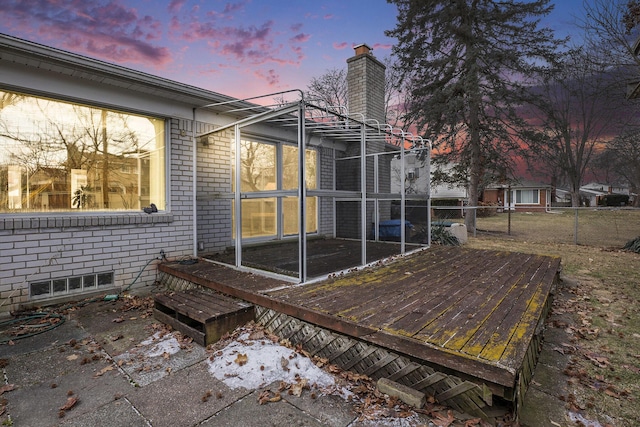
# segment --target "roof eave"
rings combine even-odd
[[[127,83],[132,86],[138,91],[175,99],[177,94],[182,101],[191,103],[196,108],[207,104],[233,101],[235,98],[211,91],[110,63],[50,47],[4,34],[0,34],[0,58],[10,55],[12,60],[27,66],[33,66],[34,60],[65,67],[71,68],[79,73],[104,76],[111,80]],[[238,101],[236,105],[243,108],[258,107],[258,105],[247,102]]]

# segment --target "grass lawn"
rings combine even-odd
[[[577,244],[601,247],[621,247],[629,240],[640,235],[640,209],[595,209],[583,208],[578,210],[577,221]],[[523,212],[516,212],[511,214],[511,237],[528,242],[573,243],[576,229],[576,211],[569,209],[554,209],[550,213],[544,212],[527,213]],[[479,233],[487,233],[499,236],[507,235],[509,218],[508,213],[500,213],[491,217],[477,217],[477,228]]]
[[[561,325],[572,337],[565,350],[572,354],[571,362],[565,371],[566,377],[558,380],[568,382],[568,395],[563,397],[569,410],[586,412],[591,420],[598,419],[602,426],[631,427],[640,424],[640,254],[605,247],[608,243],[596,247],[553,242],[552,239],[537,241],[530,236],[533,229],[546,233],[553,232],[549,224],[540,223],[544,214],[524,215],[520,223],[530,225],[512,236],[497,232],[491,235],[481,234],[476,238],[470,238],[467,246],[474,248],[504,250],[561,256],[563,268],[561,276],[566,287],[565,299],[556,299],[553,310],[572,314],[573,324]],[[600,233],[606,234],[622,228],[620,223],[626,224],[628,218],[620,219],[610,219]],[[547,214],[554,223],[563,221],[568,215]],[[496,223],[501,219],[489,218],[484,224]],[[638,213],[634,212],[636,219],[635,227],[640,226]],[[629,236],[618,247],[633,237]]]

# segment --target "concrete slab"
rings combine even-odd
[[[69,362],[62,353],[58,357],[64,360],[56,364],[53,357],[46,362],[54,362],[55,368],[52,374],[46,374],[46,366],[37,366],[43,361],[38,357],[29,358],[32,362],[25,360],[21,363],[11,363],[6,369],[9,383],[14,383],[16,389],[2,396],[7,400],[7,410],[16,426],[50,426],[60,424],[62,414],[66,420],[92,413],[97,409],[113,400],[122,393],[132,388],[127,378],[109,362],[104,359],[83,364],[77,359]],[[63,414],[60,410],[70,396],[77,397],[78,403]],[[19,374],[8,369],[28,370],[31,372]],[[41,380],[32,380],[37,375]],[[15,377],[18,381],[12,382]]]
[[[13,345],[0,345],[0,358],[5,358],[23,354],[36,352],[54,346],[60,345],[73,339],[80,341],[88,336],[87,332],[80,327],[76,321],[68,319],[59,326],[46,332],[27,338],[15,340]]]
[[[281,393],[282,398],[301,411],[311,416],[322,423],[326,425],[337,427],[350,425],[357,417],[353,404],[348,402],[342,396],[328,394],[324,394],[319,390],[303,390],[301,396],[290,395],[285,393]],[[279,380],[268,387],[272,393],[276,393],[280,384]]]
[[[325,425],[338,427],[343,426],[348,426],[358,417],[352,405],[340,396],[332,395],[320,395],[315,398],[311,398],[311,393],[307,391],[299,397],[285,394],[284,399],[299,410],[311,416],[320,422]]]
[[[85,427],[89,426],[112,427],[120,427],[124,426],[131,427],[149,427],[147,421],[137,413],[130,403],[125,399],[121,399],[109,403],[82,417],[77,417],[73,419],[62,418],[60,426],[69,427]]]
[[[525,400],[525,404],[520,414],[520,425],[523,427],[530,427],[560,425],[562,426],[573,425],[567,417],[568,414],[561,401],[554,396],[552,396],[538,388],[532,385],[527,392]]]
[[[20,387],[29,387],[35,385],[45,384],[49,387],[57,378],[69,375],[85,375],[90,377],[98,370],[110,364],[105,358],[105,354],[99,351],[92,352],[93,347],[90,340],[86,338],[79,341],[73,346],[66,344],[48,348],[38,352],[17,355],[9,359],[5,371],[8,382]],[[92,359],[98,357],[98,361]]]
[[[247,395],[250,391],[243,389],[232,390],[220,381],[214,378],[208,371],[208,364],[204,361],[165,377],[143,387],[129,392],[126,396],[143,416],[155,427],[166,427],[194,425],[209,418],[242,397]],[[246,425],[241,422],[233,425]]]
[[[144,386],[204,360],[207,356],[205,349],[196,344],[192,344],[182,347],[173,334],[168,334],[163,336],[156,335],[147,337],[129,350],[113,357],[114,361],[129,375],[133,382],[139,386]]]
[[[87,333],[94,337],[105,349],[110,355],[115,356],[126,352],[151,334],[151,324],[156,323],[150,312],[140,309],[123,310],[126,308],[125,301],[118,300],[116,301],[99,301],[70,312],[69,316],[77,321]]]
[[[201,424],[203,426],[214,427],[235,427],[239,426],[248,427],[289,426],[294,426],[319,427],[327,425],[321,422],[310,415],[301,411],[291,404],[286,400],[260,405],[258,401],[260,390],[257,390],[236,402],[218,413],[213,417]]]

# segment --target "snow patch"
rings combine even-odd
[[[586,427],[603,427],[601,423],[596,420],[590,420],[586,418],[581,414],[574,412],[569,412],[569,416],[572,422],[577,423]]]
[[[288,383],[294,383],[305,378],[309,385],[315,385],[320,388],[327,388],[335,385],[334,378],[316,365],[308,358],[284,346],[274,343],[269,339],[248,340],[249,334],[244,334],[216,353],[208,361],[210,373],[229,387],[233,389],[241,387],[248,389],[255,389],[277,381],[284,381]]]
[[[180,351],[180,344],[173,334],[167,334],[163,335],[157,331],[154,335],[141,342],[140,345],[145,347],[149,346],[150,348],[144,352],[147,357],[157,357],[166,354],[172,355]]]

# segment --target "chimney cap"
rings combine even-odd
[[[359,44],[353,47],[356,55],[367,54],[369,54],[372,50],[372,48],[366,44],[364,43],[360,44]]]

